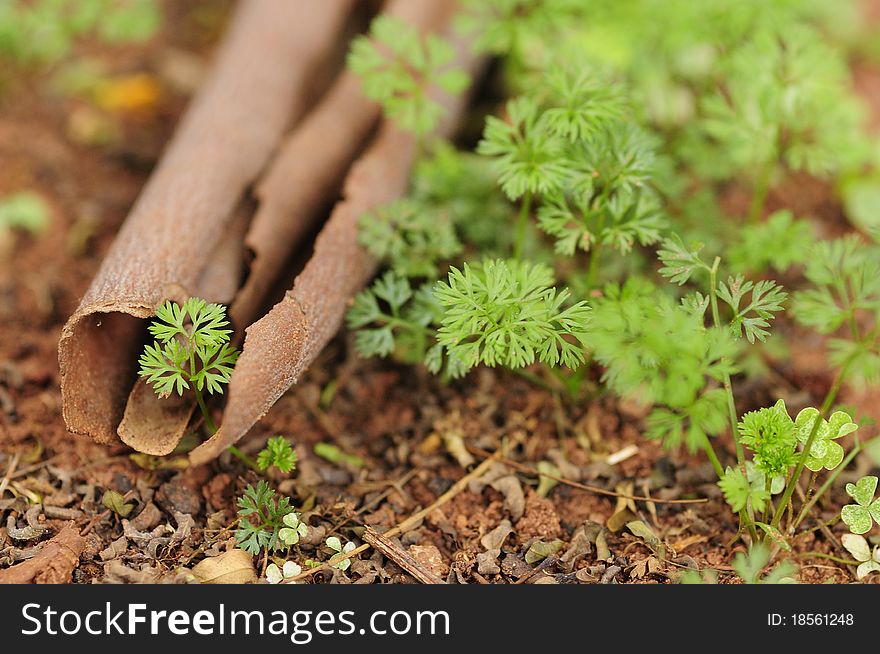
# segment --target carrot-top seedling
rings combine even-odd
[[[369,35],[355,38],[348,56],[348,67],[363,78],[363,92],[370,98],[382,104],[385,114],[404,129],[423,137],[432,132],[444,113],[442,105],[430,95],[430,88],[436,87],[451,94],[461,93],[469,83],[468,75],[455,66],[455,50],[449,42],[433,33],[423,37],[413,26],[400,19],[386,15],[381,15],[372,21]]]
[[[20,64],[52,64],[64,58],[78,37],[93,35],[103,42],[111,44],[146,40],[155,32],[161,21],[161,3],[156,0],[124,0],[109,3],[104,0],[81,0],[62,2],[55,0],[7,0],[0,4],[0,55],[5,55]]]
[[[205,403],[204,394],[223,394],[223,385],[228,384],[239,352],[229,344],[231,332],[224,307],[198,298],[190,298],[180,305],[170,300],[157,309],[156,318],[147,329],[155,339],[154,344],[147,344],[139,360],[140,368],[139,373],[160,397],[167,397],[173,393],[183,396],[186,391],[192,392],[209,429],[214,432],[216,428]]]
[[[298,458],[296,453],[287,439],[282,436],[276,436],[269,439],[265,447],[258,453],[256,464],[260,471],[267,471],[270,467],[275,467],[281,472],[286,474],[291,472],[295,468]]]
[[[249,485],[238,500],[239,512],[238,530],[234,534],[240,548],[251,554],[256,555],[263,549],[274,551],[288,548],[297,542],[303,534],[301,528],[306,526],[299,522],[299,517],[295,512],[287,496],[276,496],[275,490],[271,489],[266,481],[260,480],[255,487]],[[295,520],[288,516],[295,516]]]

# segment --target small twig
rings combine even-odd
[[[428,506],[412,515],[384,534],[385,538],[391,538],[410,529],[427,515],[451,500],[465,489],[471,480],[480,477],[488,470],[490,466],[501,458],[501,449],[477,466],[470,472],[457,481],[453,486]],[[305,571],[299,575],[285,580],[281,583],[288,583],[298,581],[309,577],[321,571],[329,570],[331,566],[326,562],[321,565]],[[370,548],[370,544],[366,543],[347,553],[333,557],[334,564],[344,560],[352,558]]]
[[[9,479],[13,480],[39,470],[42,468],[52,464],[57,460],[62,458],[62,455],[57,455],[17,470],[13,473],[9,475]]]
[[[533,578],[541,572],[549,568],[557,562],[558,558],[554,556],[548,556],[536,567],[515,581],[514,585],[523,584]]]
[[[94,526],[102,521],[112,513],[114,513],[109,509],[106,510],[92,518],[89,522],[80,532],[79,536],[85,536],[92,530]],[[134,490],[129,490],[123,497],[123,502],[134,496]]]
[[[362,536],[364,541],[387,558],[393,561],[421,583],[433,585],[444,584],[443,580],[439,578],[417,561],[412,556],[393,541],[369,527],[367,527]]]
[[[20,457],[20,451],[16,451],[12,456],[4,476],[0,482],[0,496],[1,498],[6,489],[16,470]]]
[[[524,473],[539,477],[543,476],[562,484],[597,494],[613,497],[660,504],[696,504],[709,502],[707,498],[687,499],[677,499],[667,500],[646,496],[630,495],[580,483],[557,476],[517,462],[506,457],[501,456],[496,459],[501,463]],[[499,453],[492,453],[469,444],[465,447],[472,454],[483,457],[493,457]]]

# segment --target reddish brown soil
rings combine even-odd
[[[563,477],[592,486],[665,500],[706,499],[694,504],[634,503],[628,507],[658,535],[665,551],[659,553],[624,528],[605,533],[607,548],[600,559],[595,534],[627,502],[561,484],[539,497],[536,476],[507,468],[512,484],[473,484],[400,537],[401,545],[449,581],[469,583],[671,583],[683,567],[717,568],[722,582],[735,583],[729,561],[741,547],[727,548],[738,526],[713,482],[713,472],[702,457],[666,453],[655,443],[643,440],[643,411],[607,397],[568,399],[505,373],[478,369],[464,382],[445,386],[417,369],[355,358],[349,337],[342,335],[320,356],[307,375],[254,430],[242,449],[253,455],[271,434],[286,434],[295,444],[301,461],[293,478],[275,477],[272,483],[303,509],[313,530],[296,559],[328,559],[328,552],[316,546],[331,532],[356,541],[364,526],[390,528],[431,503],[467,472],[444,445],[443,438],[457,435],[476,448],[494,451],[505,441],[510,459],[532,467],[544,459],[555,462]],[[19,235],[12,255],[0,263],[0,481],[7,489],[0,497],[0,570],[37,555],[43,543],[72,519],[87,543],[71,578],[76,583],[186,580],[184,569],[229,547],[237,495],[258,476],[229,456],[199,469],[181,471],[130,455],[126,447],[101,447],[67,434],[61,419],[56,347],[61,325],[77,304],[175,124],[187,98],[162,77],[160,62],[171,48],[185,48],[202,58],[223,17],[199,3],[195,11],[169,1],[171,27],[149,44],[114,52],[110,61],[115,72],[146,71],[156,74],[164,93],[152,111],[111,117],[125,136],[109,149],[76,144],[65,132],[69,114],[82,102],[50,95],[43,84],[18,78],[0,99],[0,196],[28,187],[41,193],[53,206],[52,227],[42,239]],[[797,333],[790,360],[777,362],[775,373],[744,388],[755,406],[781,393],[792,407],[816,402],[829,385],[820,343]],[[413,582],[401,568],[368,551],[346,574],[319,573],[314,581]],[[595,542],[567,562],[525,563],[525,553],[535,539],[563,541],[561,557],[586,527]],[[800,580],[812,583],[853,581],[852,570],[820,558],[802,558]],[[824,185],[798,179],[801,200],[832,225],[840,214]],[[134,506],[128,527],[150,537],[127,536],[120,518],[104,510],[100,499],[105,489],[120,491]],[[362,469],[330,464],[311,453],[313,444],[327,440],[367,462]],[[507,519],[512,528],[495,563],[477,560],[487,550],[480,540]],[[30,541],[12,540],[7,529],[27,526],[27,497],[42,501],[43,510],[28,515],[47,531]],[[847,556],[819,532],[797,544],[796,550]],[[859,87],[880,108],[876,70],[860,72]],[[837,492],[815,518],[829,519],[846,497]],[[634,455],[610,466],[606,457],[634,445]],[[783,187],[772,201],[789,200]]]

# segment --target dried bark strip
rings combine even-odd
[[[426,584],[441,584],[445,582],[423,566],[397,544],[368,526],[363,535],[363,540],[386,557],[394,562],[421,583]]]
[[[295,382],[339,328],[350,300],[369,281],[375,270],[376,262],[357,242],[357,220],[365,213],[402,196],[406,191],[417,148],[416,138],[385,122],[374,142],[353,167],[346,181],[343,196],[316,241],[313,255],[284,298],[265,316],[247,328],[243,350],[232,376],[227,393],[228,401],[221,426],[217,433],[190,454],[190,461],[196,465],[209,461],[243,436]],[[437,132],[441,137],[451,134],[468,99],[463,95],[453,98],[435,93],[447,110]],[[465,41],[455,39],[458,63],[467,70],[476,71],[482,63]]]
[[[247,326],[254,320],[290,256],[311,227],[325,212],[327,203],[338,194],[346,173],[378,122],[381,108],[362,94],[360,78],[350,72],[342,72],[320,103],[309,112],[284,143],[256,190],[259,207],[245,234],[226,240],[232,243],[234,260],[225,266],[214,264],[229,282],[235,261],[241,261],[242,240],[252,256],[246,281],[239,291],[238,280],[215,296],[227,305],[234,296],[230,316],[235,327]],[[158,399],[144,381],[138,381],[130,395],[118,433],[125,443],[140,451],[160,456],[171,452],[186,432],[195,404],[191,398]],[[451,0],[393,0],[385,11],[424,32],[433,31],[448,18],[452,9]],[[222,274],[203,274],[202,284],[207,280],[223,279]],[[203,291],[202,296],[216,297]]]
[[[248,0],[239,4],[232,26],[219,51],[212,74],[184,116],[172,142],[130,214],[79,307],[63,329],[59,350],[64,418],[69,429],[104,443],[114,442],[128,393],[134,380],[137,355],[144,333],[143,319],[153,315],[155,307],[168,298],[180,300],[202,292],[199,283],[231,222],[234,212],[247,186],[255,180],[292,119],[303,112],[311,73],[331,53],[354,0],[329,0],[322,2],[290,2],[286,0]]]
[[[74,524],[70,523],[60,530],[58,534],[44,544],[39,553],[30,559],[5,570],[0,570],[0,584],[24,584],[28,583],[51,584],[69,583],[73,569],[78,565],[80,557],[86,546],[86,539],[82,537]]]
[[[380,106],[363,96],[360,77],[344,70],[321,101],[285,141],[256,190],[259,206],[245,239],[245,246],[253,255],[247,279],[229,310],[235,326],[247,326],[258,317],[257,313],[289,257],[326,208],[327,203],[342,186],[346,173],[380,118]],[[398,18],[423,31],[429,31],[449,14],[451,3],[447,0],[392,0],[383,13]]]

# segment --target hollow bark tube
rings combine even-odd
[[[226,305],[234,298],[229,315],[235,327],[247,326],[255,319],[291,255],[311,228],[323,215],[329,202],[337,197],[348,169],[378,122],[381,107],[364,97],[359,77],[347,71],[338,76],[321,101],[309,112],[284,141],[255,191],[259,206],[248,227],[247,236],[231,228],[198,285],[197,296],[215,298]],[[173,450],[186,432],[195,402],[191,397],[158,398],[144,380],[138,380],[130,393],[117,432],[122,441],[140,452],[164,456]],[[384,13],[399,18],[423,32],[435,30],[447,21],[454,7],[452,0],[392,0]],[[236,262],[244,262],[245,247],[252,258],[244,286],[239,289],[240,277],[233,275]],[[223,293],[212,283],[223,283]]]
[[[412,166],[417,153],[417,141],[413,135],[400,131],[386,121],[375,140],[351,170],[345,184],[342,201],[337,205],[316,241],[313,255],[282,301],[273,307],[268,314],[247,328],[243,349],[229,384],[227,404],[220,429],[213,437],[191,452],[190,461],[195,465],[209,461],[243,436],[295,382],[339,328],[351,299],[369,280],[374,273],[376,262],[357,242],[357,220],[365,213],[402,196],[406,191]],[[450,135],[466,105],[465,96],[452,98],[433,93],[445,105],[446,114],[438,130],[440,136]],[[473,72],[479,68],[480,62],[472,53],[467,43],[456,41],[459,64]]]
[[[253,256],[248,276],[230,308],[230,315],[235,326],[247,326],[253,321],[289,257],[341,188],[346,173],[378,121],[381,108],[363,95],[359,77],[348,71],[343,71],[322,100],[303,120],[285,141],[256,188],[256,195],[259,205],[245,240],[245,246]],[[382,12],[406,22],[424,33],[434,30],[448,19],[454,9],[454,0],[391,0]]]
[[[265,165],[287,125],[304,110],[311,71],[332,53],[354,0],[242,0],[219,52],[211,75],[182,120],[174,138],[129,215],[86,295],[63,329],[59,347],[63,412],[68,429],[106,443],[115,441],[126,398],[134,380],[137,355],[144,333],[142,320],[152,315],[156,306],[166,299],[182,300],[194,292],[245,191]]]

